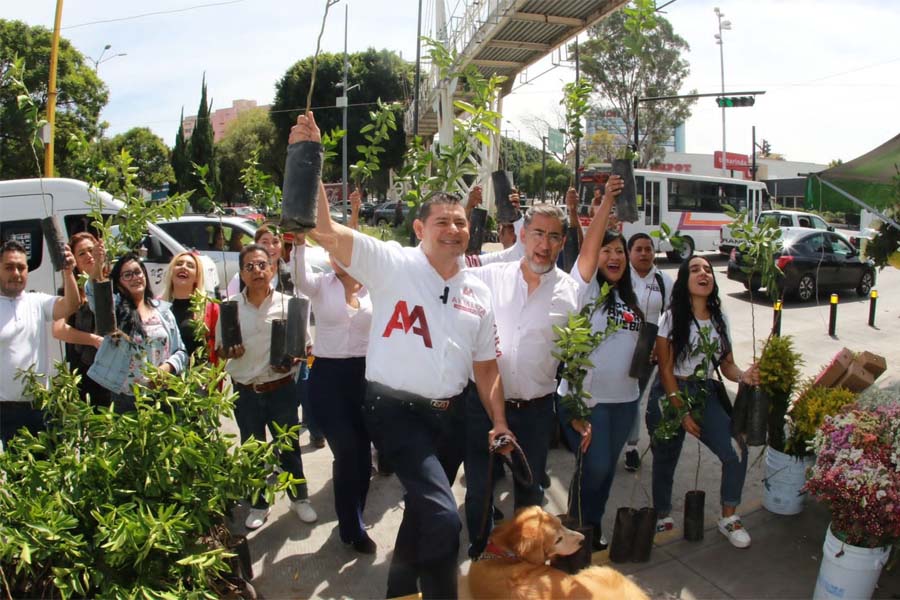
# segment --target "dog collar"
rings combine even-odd
[[[485,560],[500,559],[517,558],[515,554],[498,546],[490,541],[477,560]]]

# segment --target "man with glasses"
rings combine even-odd
[[[565,214],[559,207],[538,203],[527,210],[519,239],[525,255],[518,261],[491,264],[467,270],[488,285],[495,310],[501,353],[498,362],[506,398],[505,409],[509,426],[515,435],[528,461],[534,480],[530,486],[514,481],[515,508],[542,504],[544,491],[539,480],[545,470],[554,416],[553,398],[557,386],[556,375],[559,360],[552,357],[557,337],[553,330],[553,325],[566,326],[569,313],[578,310],[577,284],[570,276],[555,266],[565,241],[564,227]],[[490,523],[481,531],[482,514],[493,495],[493,482],[489,485],[487,479],[489,451],[481,442],[492,424],[483,407],[470,398],[466,405],[466,517],[470,541],[469,556],[476,559],[483,551],[491,528]]]
[[[20,242],[9,240],[0,246],[0,355],[3,359],[0,363],[0,439],[4,447],[22,426],[34,433],[44,429],[43,414],[25,395],[23,379],[19,371],[34,368],[41,374],[48,373],[48,350],[44,323],[67,318],[77,310],[80,304],[80,298],[73,272],[75,261],[67,245],[65,252],[66,264],[63,270],[64,298],[37,292],[25,292],[28,278],[28,251]]]
[[[266,440],[266,426],[274,438],[277,427],[285,429],[299,425],[295,376],[299,369],[301,359],[295,359],[287,366],[272,366],[270,359],[272,320],[287,318],[288,296],[271,288],[270,283],[275,274],[275,267],[267,249],[260,244],[250,244],[242,249],[239,256],[240,276],[245,286],[242,292],[229,298],[237,302],[242,344],[217,350],[220,356],[229,359],[226,366],[238,395],[235,407],[235,416],[242,444],[251,436],[260,441]],[[298,479],[305,479],[298,436],[292,436],[290,450],[278,451],[282,469]],[[292,509],[303,522],[310,523],[317,521],[317,516],[308,499],[307,483],[296,485],[296,493],[290,494]],[[245,521],[247,529],[257,529],[264,524],[271,510],[264,497],[260,496],[253,505]],[[217,324],[216,340],[221,341],[221,319]]]

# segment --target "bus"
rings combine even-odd
[[[678,262],[688,259],[697,251],[718,251],[721,237],[721,227],[732,222],[725,212],[725,205],[731,205],[736,211],[747,210],[754,221],[758,212],[771,208],[765,183],[738,179],[635,169],[635,180],[639,219],[633,223],[620,223],[619,227],[626,239],[636,233],[649,233],[659,229],[662,222],[683,238],[684,244],[680,251],[676,251],[668,242],[661,242],[657,250],[665,252],[671,261]],[[580,179],[582,186],[580,200],[582,204],[590,204],[595,188],[604,185],[610,174],[609,168],[585,168]]]

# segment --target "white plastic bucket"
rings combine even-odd
[[[766,476],[764,480],[763,506],[772,513],[783,515],[794,515],[802,511],[804,505],[806,494],[800,491],[806,480],[806,470],[814,464],[812,457],[798,459],[767,446],[766,453]]]
[[[823,556],[814,593],[813,600],[866,600],[871,598],[883,567],[888,560],[890,547],[870,548],[859,547],[843,543],[833,535],[829,525],[823,547]]]

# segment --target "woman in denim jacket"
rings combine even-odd
[[[110,277],[114,282],[115,311],[118,329],[114,334],[105,336],[88,374],[96,382],[110,390],[115,411],[120,413],[135,410],[133,385],[147,385],[145,366],[148,362],[162,372],[178,375],[187,365],[187,356],[177,323],[168,303],[153,299],[149,287],[149,278],[145,267],[136,253],[126,253],[113,266]],[[94,247],[95,261],[91,279],[86,286],[86,295],[92,310],[96,310],[93,283],[101,280],[106,255],[102,242]]]

